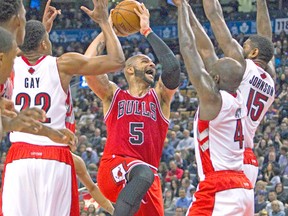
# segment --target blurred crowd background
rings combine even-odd
[[[288,25],[288,0],[267,0],[274,33],[273,35],[275,62],[277,73],[275,102],[269,109],[254,138],[254,150],[259,162],[259,172],[258,179],[255,189],[255,215],[274,215],[275,211],[288,215],[288,86],[288,45],[287,41]],[[193,129],[193,117],[198,102],[196,93],[188,78],[179,49],[177,34],[168,38],[163,34],[161,36],[174,52],[181,65],[181,83],[173,99],[171,106],[171,113],[169,130],[165,142],[159,170],[159,174],[162,180],[163,198],[166,216],[184,215],[190,203],[193,202],[192,197],[198,183],[197,171],[194,152]],[[78,148],[76,153],[82,157],[94,182],[96,182],[97,171],[106,141],[106,127],[103,121],[102,103],[85,84],[83,78],[75,77],[71,83],[73,94],[74,109],[77,125]],[[91,2],[87,0],[82,1],[70,0],[53,0],[53,6],[62,10],[62,14],[56,18],[50,37],[53,43],[53,52],[56,57],[69,51],[83,53],[93,38],[91,34],[80,41],[69,40],[69,31],[91,30],[96,37],[99,32],[99,27],[95,24],[79,9],[82,4],[92,7]],[[242,27],[253,21],[255,29],[256,12],[255,0],[220,0],[224,13],[227,22],[237,23],[233,36],[242,44],[249,35],[249,31]],[[177,29],[177,9],[166,0],[147,0],[143,1],[150,11],[152,28],[171,26]],[[121,38],[121,42],[126,58],[139,53],[147,54],[156,64],[158,79],[162,72],[162,67],[145,38],[138,34],[127,38]],[[88,194],[79,182],[81,216],[109,215],[90,200],[85,198]],[[27,12],[27,20],[34,19],[41,20],[45,1],[25,1]],[[191,5],[197,16],[204,25],[207,21],[204,15],[201,0],[192,0]],[[109,78],[118,84],[120,88],[127,89],[127,83],[123,74],[121,71],[109,75]],[[10,146],[8,133],[0,145],[1,163],[2,172],[6,154]],[[223,55],[211,34],[211,39],[219,56]],[[110,8],[114,8],[118,1],[110,2]],[[275,201],[278,205],[278,210],[273,208]],[[53,40],[53,35],[57,34],[57,39]]]

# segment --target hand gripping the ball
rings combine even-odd
[[[139,16],[140,20],[140,32],[143,36],[144,35],[148,28],[149,30],[150,28],[150,20],[149,22],[150,15],[149,11],[145,6],[143,3],[139,5],[138,4],[138,9],[134,9],[135,13]]]
[[[92,11],[87,8],[83,6],[81,6],[81,9],[94,21],[100,25],[105,22],[108,22],[108,0],[93,0],[94,8]]]

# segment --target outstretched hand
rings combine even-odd
[[[61,14],[61,10],[57,10],[55,7],[51,6],[50,5],[52,0],[48,0],[46,4],[42,20],[43,25],[44,25],[47,32],[49,33],[51,31],[53,24],[54,21],[57,16]]]
[[[135,13],[139,16],[140,20],[140,32],[142,35],[144,31],[150,28],[150,20],[149,22],[150,14],[148,9],[147,9],[143,3],[142,2],[139,6],[138,4],[138,9],[134,8]]]
[[[104,22],[108,22],[108,0],[93,0],[94,7],[93,10],[89,10],[87,7],[83,6],[81,6],[81,9],[94,21],[99,24],[101,24]]]

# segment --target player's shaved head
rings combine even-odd
[[[135,55],[127,59],[125,63],[125,68],[128,67],[135,66],[135,62],[139,59],[141,58],[145,58],[150,59],[149,57],[143,54],[139,54]]]
[[[228,57],[224,57],[224,58],[219,59],[213,66],[211,73],[210,73],[212,77],[219,76],[219,81],[218,85],[221,90],[225,90],[229,92],[235,92],[239,86],[242,80],[244,72],[243,69],[242,65],[237,61],[233,59]]]

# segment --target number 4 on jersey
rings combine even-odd
[[[234,142],[239,142],[239,148],[242,149],[243,147],[243,143],[244,139],[243,130],[241,119],[237,119],[236,126],[236,130],[234,136]]]

